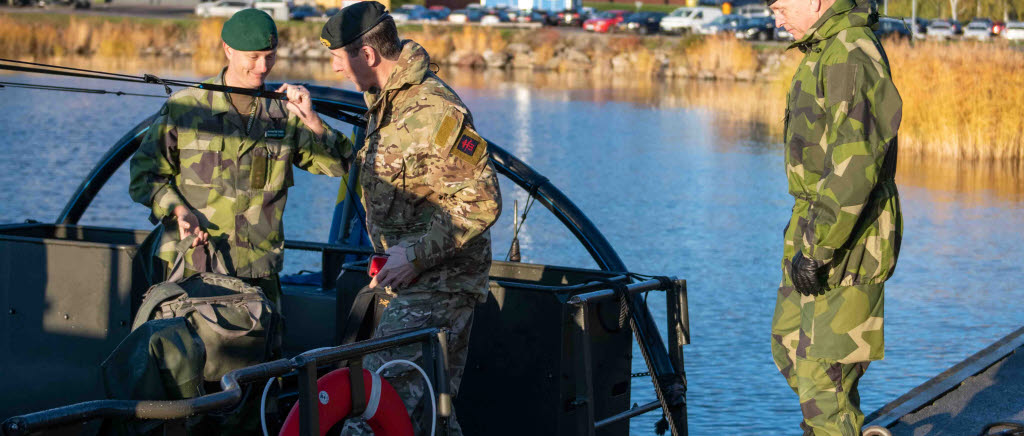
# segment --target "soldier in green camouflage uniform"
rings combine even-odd
[[[369,286],[382,287],[393,295],[374,334],[379,337],[410,329],[437,327],[449,329],[448,348],[450,391],[456,395],[466,362],[474,306],[486,299],[491,258],[490,228],[500,214],[501,200],[495,170],[489,160],[488,145],[473,128],[471,115],[456,93],[431,71],[428,53],[415,41],[400,41],[393,20],[380,3],[366,0],[341,10],[323,27],[321,42],[331,50],[332,66],[365,92],[368,114],[366,142],[357,157],[369,236],[376,251],[389,254],[387,263]],[[400,394],[412,418],[417,435],[429,434],[431,409],[420,374],[405,365],[388,367],[383,374]],[[374,369],[391,360],[403,359],[422,363],[420,345],[411,345],[365,357],[366,368]],[[449,424],[453,434],[462,434],[453,414]],[[368,428],[349,428],[345,434],[364,433]]]
[[[197,241],[185,256],[186,272],[213,270],[208,253],[215,249],[228,273],[260,287],[276,302],[280,302],[279,273],[282,267],[284,238],[282,219],[289,187],[293,185],[292,165],[314,173],[339,177],[345,173],[344,157],[352,154],[352,142],[327,126],[312,110],[308,92],[302,87],[285,84],[278,91],[287,93],[288,102],[228,93],[187,88],[173,94],[164,105],[131,161],[130,195],[136,201],[150,207],[154,218],[164,222],[167,229],[160,247],[160,257],[172,263],[176,255],[173,244],[188,234],[198,235]],[[248,9],[238,13],[225,23],[222,34],[228,65],[221,74],[204,82],[241,88],[261,88],[274,63],[278,35],[273,20],[263,11]]]
[[[792,215],[784,233],[783,279],[779,289],[772,327],[772,352],[776,364],[800,399],[805,435],[859,435],[864,418],[860,410],[857,383],[870,362],[884,357],[883,322],[883,286],[895,269],[902,233],[902,217],[894,178],[902,101],[893,83],[885,52],[870,28],[878,19],[870,0],[768,0],[778,22],[798,39],[793,45],[805,54],[795,75],[788,95],[784,134],[785,153],[789,190],[795,199]]]

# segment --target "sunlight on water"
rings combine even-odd
[[[797,400],[775,369],[769,353],[769,326],[780,272],[781,234],[792,200],[786,193],[780,143],[781,103],[754,104],[756,100],[776,99],[779,92],[762,85],[705,82],[637,83],[627,76],[609,83],[595,83],[568,75],[480,72],[441,70],[471,109],[478,129],[490,140],[517,155],[563,190],[599,227],[629,267],[637,272],[675,275],[688,280],[693,345],[686,346],[691,434],[795,434],[800,417]],[[897,273],[887,286],[887,359],[873,364],[862,382],[863,409],[869,413],[1015,329],[1024,322],[1024,292],[1019,229],[1024,228],[1024,183],[1019,165],[970,166],[901,160],[898,177],[905,216],[905,236]],[[53,221],[75,188],[111,143],[161,106],[162,100],[7,89],[0,91],[0,122],[6,158],[0,162],[0,222]],[[288,239],[325,241],[337,192],[337,180],[298,172],[285,217]],[[548,211],[535,206],[520,236],[524,261],[593,268],[588,254]],[[83,217],[83,224],[149,229],[146,209],[129,201],[127,168],[121,168]],[[495,257],[503,258],[511,240],[513,200],[524,206],[527,194],[503,179],[504,214],[493,229]],[[150,72],[180,79],[196,79],[217,70],[216,65],[195,69],[170,62],[163,64],[83,65],[132,73]],[[279,64],[275,77],[338,86],[337,75],[322,66]],[[55,79],[60,84],[160,94],[159,87],[111,82]],[[285,272],[319,269],[319,256],[289,253]],[[634,419],[632,434],[652,435],[657,413]],[[646,379],[634,379],[633,401],[642,404],[654,398]],[[650,308],[664,326],[663,296],[651,294]],[[5,81],[48,83],[49,77],[3,75]],[[646,371],[635,350],[634,371]]]

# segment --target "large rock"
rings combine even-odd
[[[510,55],[508,52],[500,51],[496,52],[491,50],[486,50],[482,56],[485,63],[488,68],[503,68],[509,63]]]
[[[448,59],[449,63],[460,67],[483,68],[487,65],[483,56],[477,53],[465,50],[458,50],[451,55]]]
[[[514,54],[511,60],[511,66],[516,69],[532,69],[534,62],[532,54],[528,52],[520,52],[515,54]]]
[[[529,45],[522,43],[512,43],[506,47],[505,51],[513,55],[524,53],[530,53],[532,50]]]
[[[615,56],[611,59],[612,70],[616,72],[625,72],[633,70],[633,60],[629,53],[622,53]]]

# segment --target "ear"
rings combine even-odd
[[[233,49],[224,42],[222,40],[222,45],[226,58],[230,60],[232,56],[233,52]]]
[[[378,53],[372,48],[365,45],[360,48],[361,54],[369,67],[376,67],[380,62],[380,57]]]
[[[810,0],[810,6],[811,10],[815,12],[819,12],[821,10],[822,2],[821,0]]]

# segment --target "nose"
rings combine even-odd
[[[336,57],[332,57],[331,65],[334,72],[339,73],[343,72],[343,67],[340,60]]]

